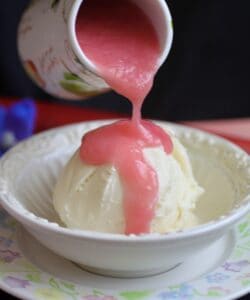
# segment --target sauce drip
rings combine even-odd
[[[99,73],[112,89],[129,99],[133,106],[133,112],[132,119],[117,122],[97,129],[86,134],[83,139],[80,151],[81,159],[88,164],[97,165],[111,164],[115,166],[121,179],[123,190],[123,200],[125,220],[125,234],[141,234],[150,232],[150,224],[153,218],[159,190],[158,181],[156,172],[145,159],[143,153],[143,148],[162,146],[167,154],[171,153],[173,146],[170,137],[159,127],[150,122],[141,120],[141,106],[153,83],[153,79],[158,67],[158,60],[160,56],[160,44],[156,33],[148,18],[131,0],[85,0],[80,9],[76,25],[76,33],[79,44],[87,58],[94,63]]]

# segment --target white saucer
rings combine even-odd
[[[83,270],[76,265],[58,256],[42,246],[34,239],[0,208],[0,288],[7,292],[22,299],[43,300],[144,300],[152,299],[161,300],[233,299],[250,292],[250,214],[228,234],[195,257],[166,273],[151,277],[136,279],[124,279],[105,277],[93,274]]]

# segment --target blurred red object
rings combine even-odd
[[[37,101],[36,104],[38,113],[36,127],[36,132],[44,131],[51,128],[85,121],[105,119],[113,119],[126,117],[126,115],[122,114],[95,109],[89,109],[69,104],[53,103],[46,101]],[[250,153],[250,118],[236,119],[221,120],[180,122],[183,124],[213,133],[221,136],[229,140],[243,148],[246,152]],[[10,105],[18,99],[0,99],[0,105]]]
[[[106,111],[102,111],[97,109],[91,109],[83,108],[79,106],[75,106],[64,104],[45,103],[37,102],[38,110],[38,114],[36,130],[37,132],[49,129],[55,127],[62,126],[68,124],[77,123],[85,121],[107,119],[112,119],[124,117],[124,115],[116,113]]]
[[[61,103],[57,103],[45,101],[36,101],[37,111],[37,115],[36,126],[35,131],[38,132],[50,129],[56,127],[79,122],[94,120],[109,119],[113,119],[125,117],[127,115],[116,113],[110,112],[102,110],[95,109],[85,108],[75,105]],[[5,98],[7,99],[0,98],[0,105],[10,106],[13,103],[18,101],[18,99],[13,99]]]
[[[198,121],[182,122],[183,124],[216,134],[221,136],[229,140],[243,148],[246,152],[250,153],[250,118],[244,118],[240,119],[234,119],[216,120],[202,121]]]

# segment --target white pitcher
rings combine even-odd
[[[57,97],[68,99],[78,99],[82,100],[87,98],[107,91],[109,87],[99,74],[95,66],[84,54],[80,47],[76,37],[75,26],[78,12],[84,0],[32,0],[23,15],[18,30],[18,47],[20,58],[25,69],[31,78],[43,89],[48,93]],[[170,50],[173,36],[173,32],[171,16],[168,8],[164,0],[133,0],[144,12],[152,22],[158,34],[161,46],[161,55],[159,61],[159,66],[164,62]]]

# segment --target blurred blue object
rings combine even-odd
[[[32,135],[35,125],[37,111],[35,103],[32,99],[22,99],[8,108],[0,106],[0,154],[4,153],[7,150],[18,142]]]

